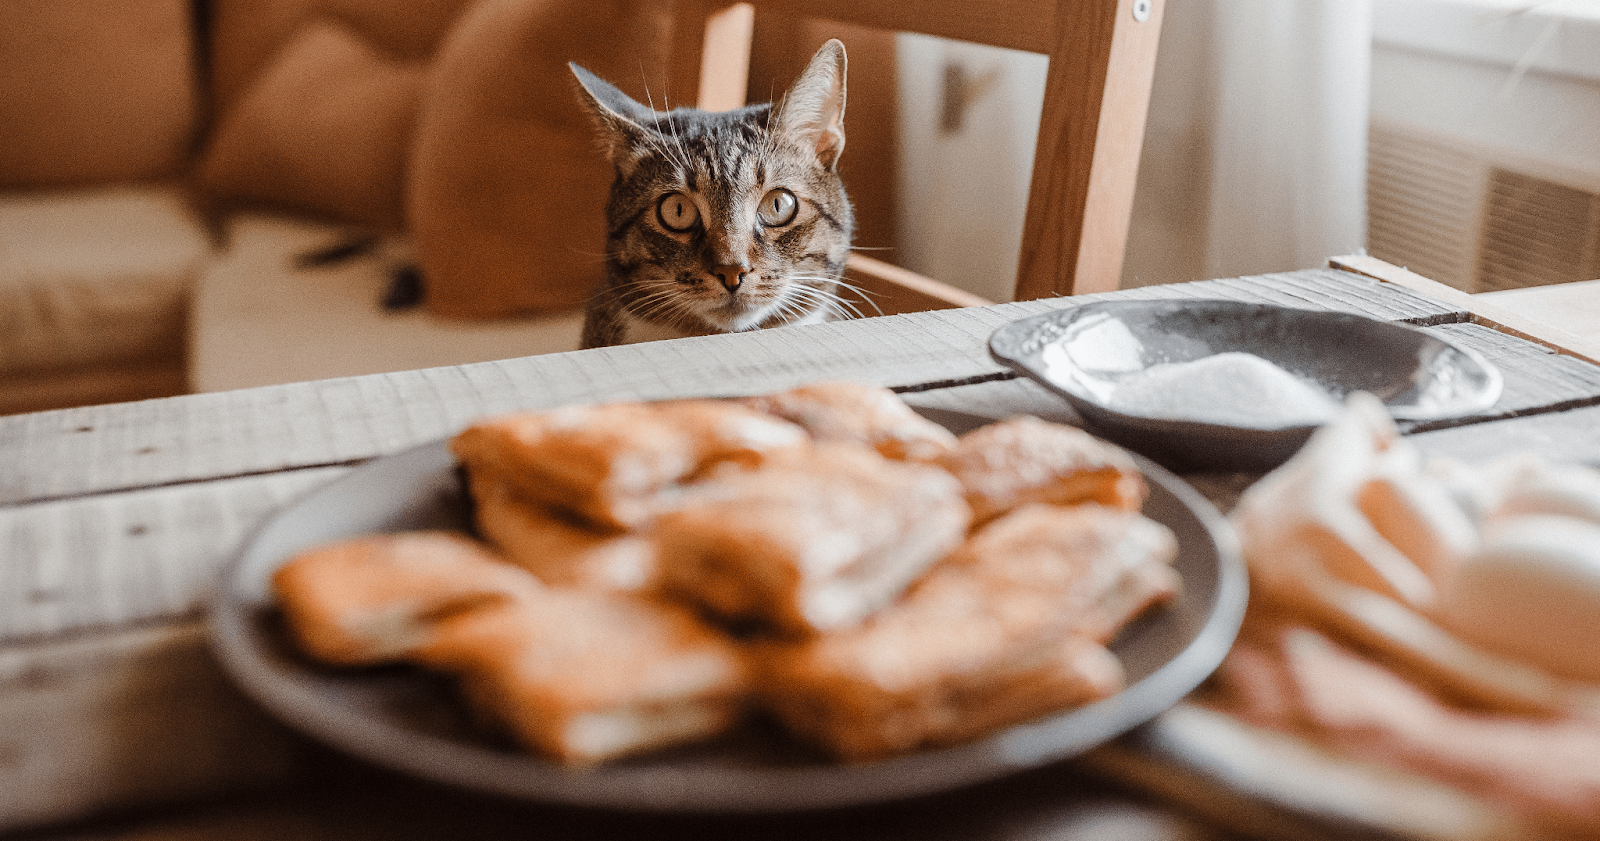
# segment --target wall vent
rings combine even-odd
[[[1478,254],[1477,274],[1473,291],[1487,291],[1600,278],[1600,195],[1508,170],[1493,168],[1489,174],[1481,243]]]
[[[1569,183],[1529,173],[1542,167],[1496,150],[1375,120],[1370,129],[1368,168],[1368,250],[1372,255],[1471,293],[1600,278],[1600,194],[1587,184]]]
[[[1369,135],[1368,168],[1368,252],[1379,258],[1409,268],[1427,277],[1465,290],[1472,285],[1480,200],[1483,188],[1483,165],[1472,154],[1449,143],[1373,122]]]

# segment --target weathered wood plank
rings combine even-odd
[[[1600,279],[1483,292],[1474,295],[1474,302],[1482,306],[1486,305],[1508,311],[1571,334],[1589,343],[1600,345]]]
[[[1466,323],[1434,326],[1424,329],[1479,352],[1501,372],[1505,384],[1501,397],[1491,409],[1469,422],[1478,422],[1567,409],[1600,403],[1600,367],[1575,357],[1556,354],[1544,346],[1523,338],[1502,333],[1483,325]],[[1453,419],[1437,423],[1401,425],[1409,431],[1464,425],[1462,421]]]
[[[443,368],[323,381],[0,418],[0,504],[255,473],[368,458],[447,435],[484,413],[606,399],[656,399],[702,394],[748,393],[828,377],[846,377],[893,386],[986,374],[999,370],[982,349],[988,333],[1016,313],[1015,308],[952,310],[953,315],[923,314],[706,339],[691,339]]]
[[[1366,255],[1351,255],[1331,258],[1330,267],[1363,275],[1414,290],[1431,298],[1453,304],[1471,312],[1475,321],[1486,324],[1503,332],[1524,337],[1571,355],[1600,365],[1600,342],[1578,336],[1554,326],[1498,305],[1492,299],[1473,296],[1405,269]]]
[[[209,654],[202,627],[195,622],[125,629],[117,633],[0,648],[0,833],[53,821],[78,820],[104,810],[231,791],[284,778],[292,769],[307,767],[308,743],[267,718],[226,681]]]
[[[1430,456],[1447,457],[1470,463],[1485,461],[1507,453],[1522,452],[1555,462],[1577,462],[1600,468],[1600,405],[1566,411],[1526,416],[1512,419],[1412,434],[1408,437]]]
[[[1233,837],[1064,767],[935,798],[843,811],[748,816],[686,815],[567,809],[486,796],[374,773],[361,767],[338,762],[329,773],[261,796],[209,802],[125,820],[28,835],[29,841],[357,841],[495,841],[536,836],[541,841],[615,841],[622,838],[661,841],[984,841],[1037,841],[1041,839],[1137,839],[1141,841],[1226,841]]]
[[[22,641],[73,635],[96,629],[124,629],[158,621],[193,618],[201,612],[219,570],[270,514],[295,497],[348,471],[344,467],[301,470],[0,508],[0,647]]]
[[[467,365],[66,410],[0,418],[0,505],[361,460],[445,436],[481,414],[605,399],[649,399],[773,390],[821,378],[847,378],[893,386],[914,386],[992,376],[1001,370],[987,355],[987,336],[1002,323],[1028,315],[1110,297],[1223,297],[1321,307],[1408,320],[1449,317],[1452,309],[1396,286],[1330,270],[1144,288],[1108,294],[921,313],[805,327],[549,355]]]
[[[1143,287],[1122,291],[1119,296],[1140,299],[1215,298],[1309,309],[1348,312],[1383,320],[1427,324],[1467,320],[1468,314],[1464,308],[1430,298],[1403,287],[1332,269],[1312,269],[1301,271]]]

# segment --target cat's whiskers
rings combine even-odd
[[[789,294],[779,301],[767,318],[775,318],[785,325],[801,320],[817,311],[815,301],[809,293],[816,291],[813,287],[797,286],[791,288]],[[824,317],[832,313],[831,307],[824,307]]]
[[[877,315],[884,315],[883,311],[872,298],[882,296],[865,288],[845,281],[842,277],[829,275],[825,277],[840,288],[853,293],[858,296],[861,302],[873,308]],[[857,308],[849,304],[847,299],[834,293],[841,301],[845,301],[847,306],[855,313],[855,317],[866,317]]]
[[[809,313],[800,311],[801,305],[810,308],[820,306],[830,316],[861,318],[865,315],[848,299],[834,291],[821,287],[795,282],[788,289],[788,295],[784,300],[784,307],[802,317]],[[831,275],[789,275],[791,281],[807,280],[832,282],[853,290],[860,292],[857,288],[844,283]]]
[[[686,315],[692,322],[695,315],[693,305],[678,294],[670,281],[659,281],[652,286],[659,287],[646,289],[644,295],[629,304],[627,308],[636,316],[650,321],[676,323],[684,322]]]
[[[664,98],[662,110],[656,110],[652,93],[646,84],[646,98],[649,109],[657,115],[654,125],[648,127],[649,142],[654,149],[681,171],[686,171],[690,168],[689,155],[677,135],[676,123],[670,118],[670,109]],[[668,127],[676,142],[669,147],[667,133],[660,130],[662,123]]]
[[[685,152],[682,147],[681,143],[669,143],[667,135],[657,129],[651,128],[648,141],[652,149],[680,171],[686,171],[690,166]]]
[[[656,119],[651,129],[651,144],[661,155],[681,171],[687,171],[690,167],[690,156],[678,135],[676,122],[672,120],[668,103],[664,99],[660,110],[656,109],[652,93],[646,85],[647,106],[656,114]],[[669,133],[673,142],[669,146],[668,139]],[[664,124],[668,131],[660,130]]]
[[[594,305],[621,301],[621,308],[640,317],[659,318],[662,313],[675,309],[682,310],[682,305],[676,298],[675,284],[667,278],[634,282],[631,286],[610,288],[595,296]]]
[[[676,121],[669,120],[668,125],[670,129],[670,137],[680,156],[680,167],[686,175],[692,168],[689,162],[692,156],[689,151],[685,146]]]

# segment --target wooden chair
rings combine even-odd
[[[1120,278],[1165,0],[756,0],[739,4],[721,0],[678,0],[675,5],[672,87],[678,91],[698,91],[698,106],[710,110],[729,110],[745,103],[754,15],[770,11],[793,18],[817,18],[886,30],[912,32],[1046,54],[1050,59],[1018,266],[1016,300],[1114,290]],[[988,303],[976,296],[875,259],[852,255],[847,277],[873,293],[872,302],[885,313]]]

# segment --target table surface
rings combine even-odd
[[[1479,350],[1501,369],[1507,383],[1499,403],[1480,418],[1406,430],[1425,453],[1473,459],[1519,449],[1600,466],[1600,353],[1592,344],[1367,258],[1344,258],[1333,268],[602,349],[0,418],[0,733],[0,810],[0,830],[31,826],[37,838],[473,838],[535,824],[546,838],[661,837],[1173,838],[1282,837],[1487,837],[1507,831],[1503,818],[1449,790],[1412,780],[1373,797],[1370,788],[1302,784],[1332,772],[1289,747],[1241,733],[1188,705],[1082,760],[932,800],[801,818],[720,820],[628,816],[494,802],[401,779],[323,754],[250,711],[203,660],[173,653],[203,650],[203,609],[214,576],[253,530],[286,502],[370,460],[449,435],[483,415],[573,403],[761,393],[824,379],[851,379],[893,387],[914,405],[1075,420],[1063,403],[995,362],[986,351],[989,333],[1013,319],[1105,298],[1220,298],[1353,312],[1422,327]],[[1249,479],[1201,476],[1195,482],[1223,503]],[[67,727],[99,727],[108,717],[120,723],[111,748]]]
[[[1475,297],[1480,301],[1515,312],[1592,342],[1600,342],[1600,279],[1479,293]]]

